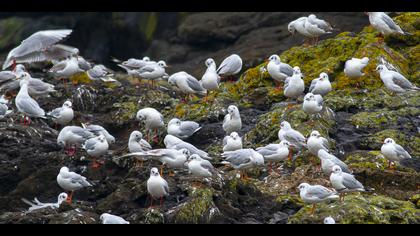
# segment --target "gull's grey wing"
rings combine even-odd
[[[289,141],[289,140],[293,143],[300,143],[305,142],[305,137],[301,134],[298,132],[294,130],[290,131],[286,131],[284,135],[285,139]]]
[[[316,85],[316,83],[320,80],[317,78],[315,79],[313,79],[309,88],[309,92],[312,92]]]
[[[393,145],[395,146],[395,150],[398,156],[403,156],[405,158],[411,158],[410,154],[401,146],[398,144]]]
[[[6,92],[11,90],[15,90],[19,88],[20,86],[20,82],[17,80],[13,80],[6,82],[1,85],[0,90],[2,92]]]
[[[91,150],[95,149],[95,146],[97,142],[96,139],[91,139],[87,140],[84,144],[85,151],[86,150]]]
[[[43,80],[35,79],[30,79],[28,83],[28,86],[35,90],[40,91],[47,90],[51,88],[54,88],[54,85],[41,81]]]
[[[181,122],[180,131],[181,131],[180,134],[182,136],[186,135],[189,136],[196,132],[199,127],[200,127],[198,123],[190,121],[183,121],[185,122]]]
[[[80,175],[74,172],[69,172],[68,175],[72,183],[77,183],[83,186],[83,187],[92,186],[86,179],[86,177]]]
[[[200,82],[198,80],[191,76],[187,76],[187,79],[186,80],[189,87],[195,91],[201,91],[205,90],[202,86]]]
[[[327,151],[330,147],[329,141],[325,138],[323,137],[321,137],[322,142],[322,146],[325,147],[325,148]]]
[[[51,68],[50,69],[51,72],[57,72],[63,70],[67,65],[67,60],[62,60],[64,61],[61,61],[57,63]]]
[[[91,65],[87,60],[80,56],[78,56],[77,62],[78,60],[78,65],[80,69],[85,71],[91,69],[92,67]]]
[[[84,139],[88,139],[94,137],[95,135],[91,132],[82,128],[78,127],[70,130],[72,131],[71,132],[75,134],[84,138]]]
[[[153,72],[155,69],[156,65],[147,65],[139,69],[140,74],[141,73],[148,72]]]
[[[1,71],[0,74],[0,83],[6,82],[7,81],[12,80],[17,78],[16,74],[11,71]]]
[[[140,141],[140,145],[142,148],[142,149],[147,151],[152,149],[152,147],[146,140],[142,139]]]
[[[222,62],[217,70],[217,73],[220,74],[224,74],[231,71],[231,68],[241,67],[241,62],[235,59],[237,58],[233,55],[232,55],[223,60]]]
[[[91,77],[96,79],[99,78],[103,77],[104,75],[103,71],[99,68],[97,68],[96,66],[91,69],[87,71],[88,75]]]
[[[56,108],[52,110],[52,111],[48,113],[48,115],[56,118],[59,117],[63,109],[62,107],[58,107],[60,108]]]
[[[343,180],[343,184],[346,188],[351,190],[352,189],[364,189],[364,187],[353,175],[345,173],[342,173]]]
[[[285,63],[281,63],[279,69],[280,72],[287,75],[288,76],[292,76],[293,74],[293,68],[289,65]]]
[[[324,102],[323,103],[323,99],[321,95],[317,94],[315,95],[314,95],[316,100],[318,104],[318,106],[322,106]]]
[[[45,49],[54,44],[60,41],[64,38],[68,36],[73,30],[64,29],[66,30],[51,30],[39,31],[33,34],[22,42],[18,47],[13,50],[13,56],[18,57],[26,55],[26,54]]]
[[[44,111],[39,105],[36,101],[29,97],[25,98],[27,99],[22,99],[16,100],[16,106],[19,106],[25,113],[36,116],[44,115]]]
[[[215,168],[214,167],[210,162],[206,160],[202,160],[200,163],[201,167],[208,170],[209,172],[213,174],[215,172]]]
[[[225,157],[226,157],[225,160],[236,166],[240,166],[239,165],[251,162],[251,158],[252,154],[249,150],[245,149],[241,149],[241,150],[225,152],[221,155]]]
[[[320,199],[324,199],[334,194],[334,192],[330,190],[323,186],[319,185],[315,185],[308,188],[307,193],[310,196],[316,197]]]
[[[386,24],[389,28],[396,31],[400,31],[402,29],[392,20],[393,19],[386,14],[384,12],[382,15],[381,13],[381,18]]]
[[[394,71],[390,71],[391,74],[392,72],[392,81],[399,86],[404,89],[412,89],[414,87],[413,84],[402,75],[399,73]]]

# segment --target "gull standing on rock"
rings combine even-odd
[[[11,50],[8,55],[3,65],[3,70],[13,65],[14,67],[18,63],[28,63],[40,60],[34,60],[43,52],[47,50],[54,45],[66,37],[71,34],[72,30],[68,29],[64,29],[62,30],[51,30],[39,31],[33,34],[21,42],[19,46]]]
[[[264,165],[264,157],[259,153],[252,149],[238,149],[240,150],[223,152],[221,155],[224,159],[221,163],[223,164],[227,164],[231,165],[234,169],[239,169],[241,173],[241,179],[246,179],[248,178],[246,172],[242,172],[242,170]]]
[[[65,101],[62,106],[63,107],[56,108],[47,114],[47,116],[52,117],[52,120],[57,124],[62,125],[66,125],[72,121],[74,117],[74,112],[72,108],[72,104],[71,101]]]
[[[58,209],[60,206],[62,202],[66,201],[66,200],[68,197],[67,193],[60,193],[58,197],[57,198],[57,202],[55,203],[43,203],[39,201],[36,197],[34,198],[33,202],[30,201],[24,198],[20,199],[24,202],[29,205],[30,205],[30,207],[26,212],[30,213],[36,210],[44,209],[49,207],[50,208],[54,209]]]
[[[311,93],[307,93],[304,97],[304,101],[302,107],[305,112],[311,115],[318,114],[323,110],[323,100],[322,96],[318,94],[316,95],[315,95]]]
[[[222,77],[223,78],[231,77],[237,74],[241,71],[242,67],[242,60],[240,56],[236,54],[233,54],[228,57],[224,59],[217,70],[218,75]]]
[[[345,75],[350,78],[359,78],[365,75],[362,71],[368,64],[369,63],[369,59],[368,57],[364,57],[361,59],[357,58],[353,58],[349,60],[346,61],[344,71]]]
[[[59,62],[52,67],[49,71],[51,73],[57,78],[63,80],[63,83],[65,87],[65,84],[64,79],[67,79],[71,77],[76,74],[84,72],[79,66],[78,60],[77,56],[72,56],[72,57],[65,60]]]
[[[131,223],[125,220],[121,217],[114,215],[106,213],[102,213],[104,214],[101,214],[100,219],[103,225],[104,224],[129,224]]]
[[[205,65],[208,67],[202,77],[201,82],[203,88],[207,90],[205,101],[207,101],[208,93],[219,89],[220,80],[220,76],[217,74],[215,61],[211,58],[209,58],[205,61]]]
[[[99,125],[94,125],[92,124],[86,125],[82,123],[82,125],[86,130],[91,132],[97,136],[103,135],[108,143],[109,144],[114,144],[115,142],[115,137],[110,134],[105,128]]]
[[[188,97],[191,95],[206,96],[207,94],[207,90],[202,86],[201,82],[191,75],[183,71],[172,74],[168,79],[168,83],[173,86],[174,86],[181,92],[185,94],[186,94],[186,99],[185,97],[184,102],[186,102]]]
[[[293,99],[297,99],[299,96],[303,94],[305,87],[304,82],[302,78],[302,74],[299,67],[295,66],[293,69],[294,71],[293,75],[290,77],[286,78],[284,88],[284,96]]]
[[[95,137],[95,135],[91,132],[81,127],[77,126],[65,126],[60,132],[57,138],[57,144],[65,148],[65,151],[67,155],[71,156],[75,154],[77,146],[81,146],[85,141],[91,138]]]
[[[333,29],[329,23],[323,20],[319,19],[313,14],[312,14],[308,16],[306,22],[305,20],[304,26],[308,32],[308,33],[312,34],[313,37],[315,37],[315,45],[318,41],[319,36],[321,36],[325,34],[330,34]]]
[[[240,131],[242,127],[242,123],[240,113],[238,108],[234,105],[230,105],[227,110],[228,112],[229,113],[225,115],[222,126],[227,135],[231,134],[233,132],[240,132]]]
[[[364,186],[352,175],[347,173],[344,173],[340,167],[340,166],[336,165],[332,167],[332,172],[330,176],[330,180],[331,184],[336,191],[340,193],[340,200],[343,201],[345,196],[345,193],[348,192],[360,191],[364,192],[365,190]]]
[[[151,197],[151,200],[150,207],[153,207],[153,200],[155,199],[159,199],[160,197],[160,206],[162,206],[163,201],[163,197],[169,195],[169,189],[167,181],[161,177],[157,168],[153,167],[150,172],[150,176],[147,182],[147,190]]]
[[[21,88],[20,88],[19,92],[16,97],[15,101],[18,111],[24,114],[24,125],[29,124],[30,124],[30,117],[39,118],[46,118],[45,116],[45,112],[34,99],[29,96],[28,91],[28,81],[23,79],[20,83]],[[28,116],[28,120],[27,122],[27,118]]]
[[[269,62],[267,65],[267,70],[270,75],[274,80],[277,86],[277,88],[280,88],[280,82],[284,82],[286,78],[293,76],[293,68],[289,65],[285,63],[282,63],[279,56],[277,55],[271,55],[269,58]]]
[[[223,139],[223,151],[233,151],[237,150],[242,149],[243,145],[242,143],[242,139],[237,132],[233,132],[229,135],[224,137],[226,138]]]
[[[311,154],[315,155],[316,156],[318,155],[318,151],[321,149],[328,151],[329,145],[329,143],[327,139],[321,136],[319,132],[315,130],[313,131],[312,131],[308,139],[307,140],[307,147]]]
[[[314,94],[318,94],[324,96],[329,93],[332,89],[331,82],[330,84],[329,78],[327,73],[322,72],[319,77],[313,80],[312,81],[310,86],[309,91],[310,92]]]
[[[108,152],[109,145],[104,135],[100,135],[100,136],[88,139],[82,146],[83,150],[84,148],[90,157],[91,156],[93,160],[92,161],[92,168],[96,168],[100,167],[103,163],[96,160],[96,158],[100,157],[104,155]]]
[[[318,152],[318,156],[321,160],[321,168],[325,175],[330,176],[332,172],[333,167],[336,165],[340,166],[343,172],[351,174],[351,172],[346,164],[335,156],[329,153],[325,150],[324,149],[320,149]]]
[[[155,142],[158,142],[158,129],[164,126],[164,119],[162,114],[155,109],[153,108],[148,107],[139,110],[136,115],[136,120],[137,120],[144,123],[147,131],[146,139],[148,139],[150,131],[154,130],[154,135]]]
[[[290,146],[295,146],[299,151],[302,147],[306,147],[306,138],[298,131],[292,128],[290,124],[286,121],[282,121],[280,125],[281,128],[278,133],[279,140],[282,141],[284,140],[289,142]],[[292,153],[290,150],[289,155],[289,160],[293,159],[292,158]]]
[[[199,155],[195,154],[192,154],[188,159],[186,163],[187,166],[190,174],[194,175],[194,176],[206,178],[207,177],[209,178],[213,176],[218,174],[217,171],[209,161],[207,160],[202,159]]]
[[[321,185],[311,185],[307,183],[302,183],[297,187],[300,191],[300,196],[303,201],[304,202],[313,204],[311,211],[311,215],[313,215],[315,211],[316,205],[317,203],[329,200],[335,200],[339,198],[339,197],[336,192],[325,187]]]
[[[87,74],[90,80],[94,81],[98,81],[100,80],[104,82],[115,82],[116,80],[111,78],[113,75],[104,65],[100,64],[101,65],[96,65],[92,68],[86,71]]]
[[[375,69],[379,71],[380,77],[384,84],[386,88],[392,92],[397,93],[403,93],[409,91],[416,90],[420,90],[420,88],[419,88],[414,85],[402,75],[399,73],[395,71],[390,70],[384,65],[380,65]]]
[[[171,135],[175,136],[181,139],[185,139],[191,136],[202,128],[198,123],[191,121],[182,121],[176,118],[174,118],[169,121],[167,129],[167,133]]]
[[[137,131],[133,131],[130,135],[128,143],[129,152],[132,153],[141,152],[145,152],[151,150],[152,150],[152,146],[145,140],[144,141],[143,136],[141,132],[136,130]],[[142,166],[142,164],[145,159],[141,158],[141,165],[139,166]]]
[[[408,152],[401,146],[395,142],[392,138],[386,138],[381,148],[381,152],[388,161],[389,163],[388,168],[391,167],[391,163],[399,162],[400,161],[407,158],[412,158]]]
[[[286,160],[289,156],[290,150],[290,143],[287,141],[283,140],[278,144],[270,144],[266,146],[257,148],[256,151],[262,155],[266,161],[270,162],[269,163],[269,173],[271,173],[272,168],[271,163],[273,162],[277,162]]]
[[[166,148],[171,149],[179,150],[186,149],[191,153],[189,154],[198,154],[201,158],[209,160],[212,160],[212,157],[209,156],[208,153],[195,147],[195,146],[176,137],[172,135],[168,134],[164,139],[164,143],[166,147]]]
[[[160,61],[157,63],[149,63],[139,69],[139,75],[140,77],[152,82],[152,86],[154,86],[155,81],[162,78],[162,77],[166,75],[165,68],[168,67],[164,61]]]
[[[56,92],[55,88],[54,90],[54,85],[45,82],[39,79],[33,78],[32,78],[30,74],[26,72],[22,72],[20,75],[20,79],[25,80],[28,82],[28,91],[29,95],[34,96],[43,96],[47,95],[52,92]]]
[[[57,182],[60,187],[67,191],[70,191],[70,195],[68,196],[67,201],[67,202],[71,204],[74,191],[76,191],[85,187],[89,187],[93,185],[87,181],[85,177],[78,174],[74,172],[70,172],[68,167],[62,167],[60,170],[59,174],[57,176]]]
[[[370,23],[374,29],[375,28],[378,31],[383,35],[387,35],[395,33],[401,34],[405,35],[410,33],[408,33],[403,31],[393,20],[393,19],[383,12],[367,12],[369,19]]]

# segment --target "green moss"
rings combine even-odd
[[[116,111],[112,114],[112,118],[116,123],[121,124],[122,124],[128,121],[135,119],[136,112],[138,111],[138,107],[136,102],[123,102],[121,103],[115,103],[113,104],[113,108],[116,108]]]
[[[0,37],[0,48],[3,49],[3,50],[16,45],[22,40],[22,33],[23,27],[25,23],[23,19],[15,17],[11,17],[6,19],[0,20],[0,35],[3,37]]]
[[[147,41],[151,41],[153,38],[158,23],[159,17],[158,13],[154,12],[149,12],[145,18],[146,19],[141,19],[140,24],[140,30],[144,35]]]
[[[347,195],[345,201],[341,203],[338,201],[330,203],[323,203],[317,204],[317,208],[314,215],[310,215],[311,206],[307,205],[300,210],[294,215],[290,217],[288,223],[300,224],[311,223],[323,223],[324,218],[330,216],[335,219],[336,223],[343,224],[396,224],[415,224],[420,223],[420,211],[416,208],[414,204],[408,201],[402,201],[390,198],[382,195],[376,196],[361,195],[357,193]]]
[[[146,212],[144,214],[144,223],[149,224],[161,224],[165,223],[164,218],[163,212],[162,214],[159,209],[151,208],[147,209],[146,208]]]
[[[361,112],[354,115],[350,118],[351,123],[357,127],[355,128],[376,128],[378,129],[384,126],[389,127],[398,124],[398,117],[415,117],[420,115],[420,111],[418,108],[410,107],[405,107],[397,110],[381,109],[371,112]],[[409,125],[411,124],[406,124]],[[409,128],[411,127],[406,127]]]
[[[362,169],[379,170],[383,171],[388,165],[388,161],[384,158],[380,152],[381,151],[370,151],[368,152],[362,151],[358,152],[354,152],[347,154],[345,158],[345,162],[348,164],[351,169]]]
[[[415,194],[417,195],[413,195],[409,200],[413,203],[414,203],[419,210],[420,206],[420,194]]]

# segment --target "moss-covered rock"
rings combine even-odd
[[[420,221],[420,211],[412,202],[393,199],[382,195],[375,196],[365,195],[356,193],[347,195],[344,201],[345,202],[319,203],[313,216],[310,213],[312,207],[311,205],[307,205],[294,215],[290,217],[288,223],[297,224],[323,223],[324,218],[330,216],[335,219],[336,223],[343,224],[418,224]]]

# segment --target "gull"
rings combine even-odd
[[[200,81],[202,86],[207,92],[205,101],[207,101],[208,92],[215,91],[219,89],[220,80],[220,76],[217,73],[216,68],[216,64],[214,60],[215,59],[209,58],[205,61],[205,64],[207,68]]]
[[[239,109],[234,105],[230,105],[227,110],[228,112],[229,113],[225,115],[222,126],[227,135],[231,134],[233,132],[240,132],[242,125],[241,117],[239,111]]]
[[[195,146],[176,137],[172,135],[168,134],[164,139],[164,143],[166,147],[166,148],[171,149],[179,150],[186,149],[191,153],[189,154],[198,154],[201,158],[205,159],[210,160],[213,158],[209,156],[208,153],[195,147]]]
[[[335,224],[335,220],[330,216],[328,218],[327,216],[324,220],[324,224]]]
[[[152,150],[152,146],[145,140],[143,138],[142,132],[135,130],[130,135],[128,143],[129,152],[132,153],[150,151],[148,150]],[[141,165],[139,166],[142,166],[142,164],[145,159],[143,158],[141,158]]]
[[[345,196],[345,193],[348,192],[360,191],[364,192],[365,190],[364,186],[352,175],[347,173],[344,173],[340,167],[340,166],[336,165],[332,167],[332,172],[330,176],[330,181],[332,186],[336,191],[340,193],[340,200],[343,201]]]
[[[115,82],[116,80],[111,78],[113,75],[104,65],[100,64],[101,65],[96,65],[92,68],[86,71],[89,78],[90,79],[94,81],[98,81],[100,80],[104,82]]]
[[[104,214],[101,214],[100,219],[103,225],[104,224],[129,224],[131,223],[125,220],[121,217],[114,215],[106,213],[102,213]]]
[[[26,71],[25,67],[21,64],[17,64],[14,71],[1,71],[0,74],[0,93],[4,93],[5,94],[11,93],[11,97],[15,97],[16,93],[13,93],[20,88],[20,83],[19,79],[21,75],[21,73],[26,72]]]
[[[92,69],[92,67],[91,63],[87,61],[87,60],[80,56],[77,56],[78,67],[82,70],[84,71],[88,71],[88,70]]]
[[[232,151],[227,151],[222,153],[221,156],[225,159],[220,163],[230,165],[235,169],[240,170],[241,174],[241,179],[246,179],[248,178],[245,172],[243,174],[242,170],[264,165],[264,160],[263,156],[259,153],[252,149],[238,149],[240,150]]]
[[[290,144],[288,141],[284,140],[277,144],[270,144],[263,147],[260,147],[255,150],[262,155],[266,161],[270,162],[269,163],[269,173],[271,173],[272,166],[271,168],[272,161],[273,162],[277,162],[286,160],[288,158],[290,151]]]
[[[402,75],[399,73],[395,71],[390,70],[384,65],[379,65],[375,70],[379,71],[380,77],[384,84],[386,88],[392,92],[397,93],[402,93],[413,90],[420,90],[420,88],[419,88],[414,85]]]
[[[310,86],[309,91],[310,92],[314,94],[318,94],[324,96],[329,93],[332,89],[331,83],[330,83],[329,79],[328,74],[327,74],[323,72],[319,75],[319,78],[313,79]]]
[[[82,123],[83,128],[91,132],[97,136],[103,135],[104,137],[105,135],[106,141],[110,144],[114,144],[115,142],[115,137],[110,134],[105,128],[99,125],[88,124],[88,125]]]
[[[154,159],[159,161],[162,163],[160,171],[162,176],[164,166],[167,165],[171,168],[182,169],[190,154],[190,152],[186,149],[184,148],[179,150],[173,149],[155,149],[147,151],[130,153],[123,156],[121,157],[138,156],[146,160],[149,159]],[[172,172],[170,171],[168,175],[173,176]]]
[[[198,123],[191,121],[182,121],[177,118],[174,118],[169,121],[167,129],[167,133],[171,135],[175,136],[181,139],[185,139],[191,136],[202,128]]]
[[[378,31],[383,35],[387,35],[395,33],[401,34],[405,35],[410,33],[408,33],[403,31],[393,20],[393,19],[383,12],[367,12],[369,19],[370,23],[374,29],[375,28]]]
[[[65,87],[64,79],[69,78],[74,75],[80,73],[85,72],[79,66],[78,59],[75,55],[65,60],[63,60],[54,65],[49,71],[51,73],[57,78],[62,79]]]
[[[337,165],[341,168],[343,172],[351,174],[351,172],[346,164],[335,156],[329,153],[325,150],[324,149],[320,149],[318,152],[318,156],[321,160],[321,168],[325,175],[330,176],[333,166]]]
[[[93,185],[87,181],[85,177],[78,174],[74,172],[69,171],[69,167],[62,167],[60,170],[59,174],[57,176],[57,182],[60,187],[67,191],[70,191],[70,195],[68,196],[67,201],[67,202],[71,204],[74,191],[76,191],[85,187],[89,187]]]
[[[242,60],[240,56],[236,54],[233,54],[226,58],[225,58],[219,66],[217,70],[218,75],[224,78],[227,77],[233,76],[237,74],[241,71],[242,67]]]
[[[131,58],[127,60],[122,62],[120,65],[121,66],[123,66],[123,68],[134,69],[132,70],[137,70],[151,63],[151,61],[149,57],[146,56],[142,58],[144,59],[139,59]],[[152,63],[154,63],[153,61]]]
[[[218,175],[217,171],[211,163],[207,160],[202,159],[199,155],[195,154],[192,154],[188,159],[188,160],[185,164],[187,165],[189,173],[195,176],[200,177],[206,178],[206,177],[210,178],[214,176],[214,175]]]
[[[137,112],[136,116],[136,120],[140,121],[140,124],[142,121],[145,125],[145,127],[148,132],[146,136],[146,139],[148,139],[150,131],[154,130],[155,135],[154,137],[156,143],[158,140],[158,129],[164,126],[164,119],[162,114],[155,109],[153,108],[148,107],[141,109]]]
[[[388,161],[389,163],[388,167],[391,167],[391,163],[399,162],[400,161],[404,159],[411,158],[412,158],[408,152],[401,146],[395,142],[392,138],[386,138],[384,141],[383,145],[381,147],[381,152]]]
[[[47,113],[47,116],[51,117],[53,121],[57,124],[64,125],[66,125],[72,121],[74,117],[74,112],[72,108],[72,102],[70,101],[65,101],[61,107],[53,109],[51,112]]]
[[[165,70],[166,67],[168,67],[164,61],[160,61],[157,63],[149,63],[139,69],[139,76],[149,81],[152,81],[152,85],[154,85],[154,82],[159,79],[166,75]]]
[[[30,201],[24,198],[21,198],[22,201],[31,206],[30,207],[26,212],[29,213],[38,210],[48,208],[57,209],[60,207],[61,203],[65,201],[66,200],[68,196],[67,193],[60,193],[57,198],[57,202],[55,203],[43,203],[39,201],[36,197],[34,198],[33,202]]]
[[[299,67],[295,66],[293,69],[294,71],[293,75],[290,77],[286,78],[284,88],[284,96],[290,98],[295,99],[299,97],[304,91],[305,87],[304,82],[302,79],[302,74]]]
[[[269,58],[269,62],[267,65],[267,70],[270,75],[274,80],[277,86],[277,88],[280,88],[280,82],[284,82],[287,77],[289,77],[293,76],[293,69],[289,64],[283,63],[281,61],[279,56],[277,55],[271,55]]]
[[[305,112],[311,115],[318,114],[323,110],[323,99],[321,95],[317,94],[315,95],[311,93],[307,93],[304,97],[304,101],[302,107]]]
[[[359,78],[365,75],[362,71],[368,64],[369,63],[369,59],[368,57],[364,57],[361,59],[357,58],[353,58],[349,60],[346,61],[344,71],[345,75],[350,78]]]
[[[300,196],[304,203],[312,203],[313,205],[311,211],[311,215],[313,215],[315,211],[316,206],[316,202],[317,203],[329,200],[334,200],[340,197],[335,193],[335,191],[329,189],[321,185],[311,185],[307,183],[302,183],[297,187],[300,191]]]
[[[28,91],[29,95],[34,96],[42,96],[47,95],[52,92],[56,92],[55,88],[54,90],[54,85],[45,82],[39,79],[33,78],[32,78],[30,74],[26,72],[21,72],[19,78],[23,80],[27,81],[28,87]]]
[[[318,151],[321,149],[328,151],[329,147],[329,143],[327,139],[321,136],[319,132],[315,130],[313,131],[312,131],[308,139],[307,140],[307,147],[310,153],[316,156],[318,155]]]
[[[224,137],[226,138],[223,139],[223,151],[235,151],[241,149],[242,149],[243,145],[242,143],[242,139],[237,132],[233,132],[229,135]]]
[[[86,150],[87,154],[92,157],[92,168],[96,168],[100,167],[103,163],[98,162],[96,159],[97,158],[107,154],[109,146],[109,145],[104,135],[99,135],[101,136],[91,138],[87,140],[86,141],[82,146],[82,148]]]
[[[302,147],[306,147],[306,138],[298,131],[292,128],[289,122],[285,121],[282,121],[280,125],[281,128],[278,133],[279,140],[281,141],[285,140],[289,142],[290,146],[295,146],[299,151]],[[291,160],[292,156],[292,152],[289,152],[289,160]]]
[[[57,138],[57,144],[65,148],[65,150],[66,154],[71,156],[75,154],[76,150],[76,146],[81,145],[87,140],[96,136],[91,132],[81,127],[77,126],[65,126],[60,132]]]
[[[11,109],[10,111],[6,103],[0,102],[0,119],[2,119],[13,112],[12,111]]]
[[[312,34],[306,29],[305,24],[307,20],[307,17],[301,17],[293,21],[288,24],[288,30],[293,36],[295,32],[297,32],[307,38],[312,38],[315,36]],[[306,42],[306,39],[305,40]]]
[[[153,167],[150,172],[150,176],[148,180],[147,181],[147,190],[151,197],[151,201],[150,206],[151,208],[153,205],[153,200],[156,199],[160,198],[160,205],[162,206],[163,197],[169,195],[169,189],[167,181],[161,177],[157,168]]]
[[[319,36],[321,36],[325,34],[329,34],[333,32],[330,32],[333,30],[330,24],[323,20],[319,19],[313,14],[312,14],[308,16],[304,24],[305,29],[314,37],[315,37],[315,44],[317,43]]]
[[[37,118],[46,118],[45,116],[45,112],[34,99],[29,96],[28,91],[28,81],[23,79],[20,83],[20,88],[19,92],[16,97],[15,101],[16,105],[17,108],[20,113],[24,114],[24,125],[29,124],[30,124],[30,117]],[[28,121],[27,120],[27,116],[28,118],[29,116]]]
[[[177,90],[185,94],[186,94],[186,98],[182,101],[186,102],[187,98],[191,95],[196,95],[203,96],[207,95],[207,90],[202,86],[201,82],[191,75],[183,71],[172,74],[168,79],[168,83],[173,86],[177,88]]]
[[[33,34],[21,42],[21,44],[10,51],[3,65],[3,70],[17,63],[21,63],[32,62],[32,58],[35,57],[41,52],[46,50],[60,41],[66,37],[71,34],[72,30],[66,29],[60,30],[49,30],[39,31]]]

